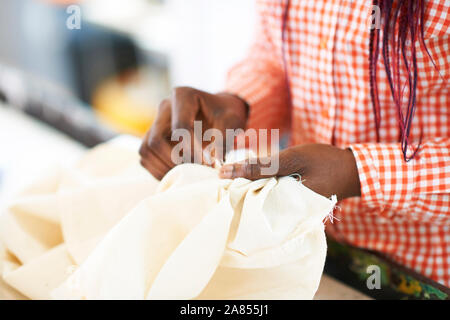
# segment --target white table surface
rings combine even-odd
[[[323,275],[321,281],[319,288],[315,295],[314,300],[371,300],[373,299],[350,287],[335,279],[326,275]]]
[[[86,149],[80,144],[61,133],[43,123],[39,122],[17,110],[0,105],[0,208],[6,203],[11,196],[24,186],[37,177],[41,176],[48,170],[56,165],[63,166],[67,166],[74,162],[83,152]]]

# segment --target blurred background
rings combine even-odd
[[[70,166],[89,148],[123,133],[140,137],[152,126],[160,101],[168,96],[173,86],[190,86],[212,92],[223,91],[227,70],[245,56],[253,38],[255,19],[255,0],[87,0],[81,1],[59,0],[0,0],[0,213],[16,193],[40,176],[45,176],[47,168]],[[385,299],[411,297],[415,292],[406,287],[400,295],[396,290],[367,290],[365,266],[376,264],[399,279],[407,274],[400,266],[391,269],[390,263],[370,253],[329,241],[325,272],[360,290],[355,291],[328,277],[324,276],[316,299],[365,299],[369,296]]]
[[[255,19],[254,0],[87,0],[81,1],[59,0],[0,0],[0,200],[22,183],[41,173],[43,168],[59,164],[68,164],[84,150],[121,133],[142,136],[152,124],[160,101],[169,95],[172,87],[184,85],[214,92],[223,90],[227,70],[245,55],[252,39]]]
[[[187,85],[210,91],[220,91],[223,87],[227,69],[245,54],[253,32],[254,0],[88,0],[75,2],[80,11],[74,12],[71,1],[31,0],[1,0],[0,5],[0,64],[11,66],[37,77],[61,86],[89,107],[93,108],[98,116],[117,130],[141,135],[150,125],[159,101],[168,95],[172,86]],[[80,14],[79,28],[69,29],[67,23],[72,13]]]

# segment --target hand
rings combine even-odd
[[[316,192],[326,197],[336,194],[339,200],[355,196],[360,196],[360,185],[358,172],[355,159],[350,149],[341,149],[330,145],[320,144],[309,144],[292,147],[284,150],[275,156],[279,156],[279,171],[272,176],[287,176],[293,174],[299,174],[304,185]],[[251,163],[247,160],[240,163],[225,165],[221,168],[220,173],[221,178],[234,178],[241,177],[253,180],[270,177],[261,175],[261,169],[270,159],[258,159]]]
[[[160,180],[176,164],[172,162],[171,155],[172,149],[176,143],[171,141],[172,132],[177,129],[188,129],[191,133],[191,137],[195,140],[193,132],[194,120],[202,120],[202,133],[210,128],[215,128],[221,130],[223,134],[226,129],[244,129],[247,116],[247,106],[245,102],[239,98],[233,95],[224,93],[216,94],[211,94],[188,87],[180,87],[174,89],[171,98],[163,100],[160,105],[157,117],[154,123],[144,138],[140,149],[141,163],[154,177]],[[202,145],[201,141],[195,142]]]

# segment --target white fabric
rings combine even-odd
[[[0,236],[6,249],[0,256],[3,261],[3,278],[8,285],[31,299],[293,299],[312,299],[319,285],[326,253],[326,247],[323,220],[334,207],[335,201],[324,198],[305,187],[291,177],[264,179],[252,182],[245,179],[220,180],[216,169],[192,164],[180,165],[173,169],[159,183],[140,167],[137,152],[111,142],[93,149],[72,170],[61,170],[33,184],[10,206],[0,225]]]

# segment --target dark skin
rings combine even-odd
[[[279,171],[273,176],[286,176],[294,174],[299,174],[304,185],[322,195],[328,197],[335,194],[339,200],[360,195],[360,186],[358,173],[355,160],[352,151],[348,149],[341,149],[330,145],[322,144],[307,144],[291,147],[283,150],[277,155],[279,158]],[[257,163],[250,163],[248,160],[240,163],[225,165],[220,169],[220,176],[223,178],[234,178],[241,177],[253,180],[269,177],[261,175],[261,169],[267,161],[257,161]]]
[[[211,94],[188,87],[179,87],[174,89],[170,98],[162,101],[155,122],[147,133],[140,148],[141,163],[153,176],[159,180],[172,168],[176,165],[171,160],[172,147],[177,143],[171,142],[171,135],[174,130],[179,129],[185,129],[191,132],[191,136],[194,137],[193,130],[194,120],[201,120],[203,132],[210,128],[217,128],[223,132],[227,129],[244,129],[247,117],[247,104],[239,98],[233,95],[224,93],[216,94]],[[223,151],[225,146],[220,146]]]
[[[140,149],[141,163],[155,178],[160,179],[175,165],[171,160],[171,153],[174,143],[169,140],[173,130],[181,128],[186,129],[192,132],[194,120],[202,120],[204,130],[211,128],[217,128],[223,132],[227,129],[244,129],[247,118],[247,104],[238,97],[226,93],[212,94],[186,87],[175,89],[170,99],[166,99],[161,103],[157,119],[145,137]],[[326,197],[336,194],[339,200],[360,195],[360,183],[355,159],[351,150],[324,144],[308,144],[291,147],[281,151],[278,155],[273,155],[279,157],[279,169],[274,176],[285,176],[293,174],[299,174],[305,186]],[[234,164],[224,165],[220,170],[220,177],[233,179],[241,177],[253,180],[270,177],[261,174],[262,163],[268,163],[257,159],[256,163],[247,161]]]

